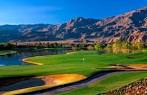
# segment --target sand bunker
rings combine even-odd
[[[69,83],[76,81],[78,81],[82,79],[85,79],[86,77],[82,75],[78,74],[58,74],[60,75],[56,75],[42,76],[37,78],[41,78],[44,82],[45,80],[46,84],[52,84],[50,83],[55,84]]]
[[[147,71],[147,64],[130,64],[132,65],[128,65],[128,67],[136,69],[146,69]]]
[[[28,85],[27,82],[28,81],[29,84],[30,82],[31,81],[36,82],[36,85],[41,83],[38,82],[40,81],[36,81],[34,80],[39,79],[43,81],[44,83],[44,85],[31,87],[20,89],[12,91],[9,91],[2,94],[3,95],[11,95],[22,94],[32,92],[41,90],[51,88],[57,86],[66,84],[75,82],[85,79],[86,77],[82,75],[78,74],[60,74],[56,75],[52,75],[44,76],[36,77],[30,80],[28,80],[24,82],[25,81],[17,83],[17,86],[20,87],[26,85]],[[13,88],[12,85],[11,88]],[[16,86],[15,84],[14,86]]]

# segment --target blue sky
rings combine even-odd
[[[72,18],[79,17],[93,18],[102,19],[108,17],[114,16],[132,10],[140,8],[147,6],[147,0],[0,0],[0,23],[1,25],[6,24],[32,24],[43,23],[56,24],[65,22]]]

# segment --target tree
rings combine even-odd
[[[138,50],[140,50],[144,48],[144,42],[140,41],[141,42],[132,42],[132,48]]]
[[[103,45],[100,43],[96,43],[94,47],[95,49],[95,50],[99,51],[103,50]]]
[[[132,46],[130,42],[123,42],[122,44],[122,48],[125,49],[131,49]]]

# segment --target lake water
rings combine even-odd
[[[0,56],[0,66],[4,66],[15,65],[28,65],[26,64],[21,60],[28,57],[38,56],[45,55],[52,55],[59,54],[63,54],[69,51],[70,50],[37,50],[35,51],[20,51],[22,52],[19,51],[15,54],[3,56]]]

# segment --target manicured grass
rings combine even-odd
[[[0,49],[0,56],[2,56],[10,54],[15,54],[17,52],[15,51],[7,50],[3,50],[1,51]]]
[[[92,84],[88,85],[88,86],[73,90],[57,94],[58,95],[95,95],[106,92],[112,90],[119,88],[128,84],[135,81],[139,80],[139,79],[147,77],[147,72],[132,72],[126,73],[127,72],[119,74],[114,74],[110,76],[108,76],[105,78],[101,80],[97,81]]]
[[[82,51],[78,52],[69,54],[56,55],[50,56],[51,55],[47,56],[40,56],[29,58],[29,60],[34,61],[39,63],[43,63],[44,65],[57,64],[65,64],[67,65],[76,64],[78,65],[83,64],[87,65],[86,64],[90,65],[95,64],[101,66],[99,67],[104,67],[110,64],[120,63],[121,64],[127,64],[140,62],[144,63],[142,62],[147,62],[146,55],[147,57],[147,53],[142,53],[126,54],[102,54],[100,55],[96,53],[98,52],[92,51]],[[130,58],[127,57],[132,57]],[[84,57],[84,62],[83,60]]]
[[[147,63],[147,57],[146,59],[147,53],[143,53],[127,54],[106,54],[98,55],[97,52],[93,51],[81,51],[79,52],[78,52],[70,54],[52,55],[44,56],[39,56],[30,58],[27,60],[33,61],[44,64],[43,66],[34,66],[30,65],[24,66],[14,66],[0,67],[0,77],[20,76],[41,75],[51,74],[70,73],[75,73],[82,74],[88,76],[89,76],[93,73],[99,71],[108,66],[111,64],[124,64],[143,63]],[[131,55],[131,58],[128,58],[128,56],[130,57]],[[82,61],[83,59],[84,56],[84,61]]]
[[[91,74],[102,70],[102,69],[107,67],[111,65],[112,64],[136,64],[138,63],[147,64],[147,57],[146,59],[147,53],[143,53],[125,54],[102,54],[100,55],[96,53],[98,52],[92,51],[79,51],[79,52],[68,54],[55,55],[39,56],[29,58],[28,60],[31,61],[39,63],[41,63],[44,65],[38,66],[34,65],[14,66],[0,67],[0,77],[5,77],[24,76],[35,76],[39,75],[58,74],[73,73],[82,74],[86,76],[90,76]],[[129,73],[115,74],[111,76],[109,76],[104,79],[100,80],[95,83],[79,89],[68,92],[65,92],[58,95],[95,95],[112,89],[117,88],[134,81],[141,78],[147,77],[147,72],[131,72]]]

